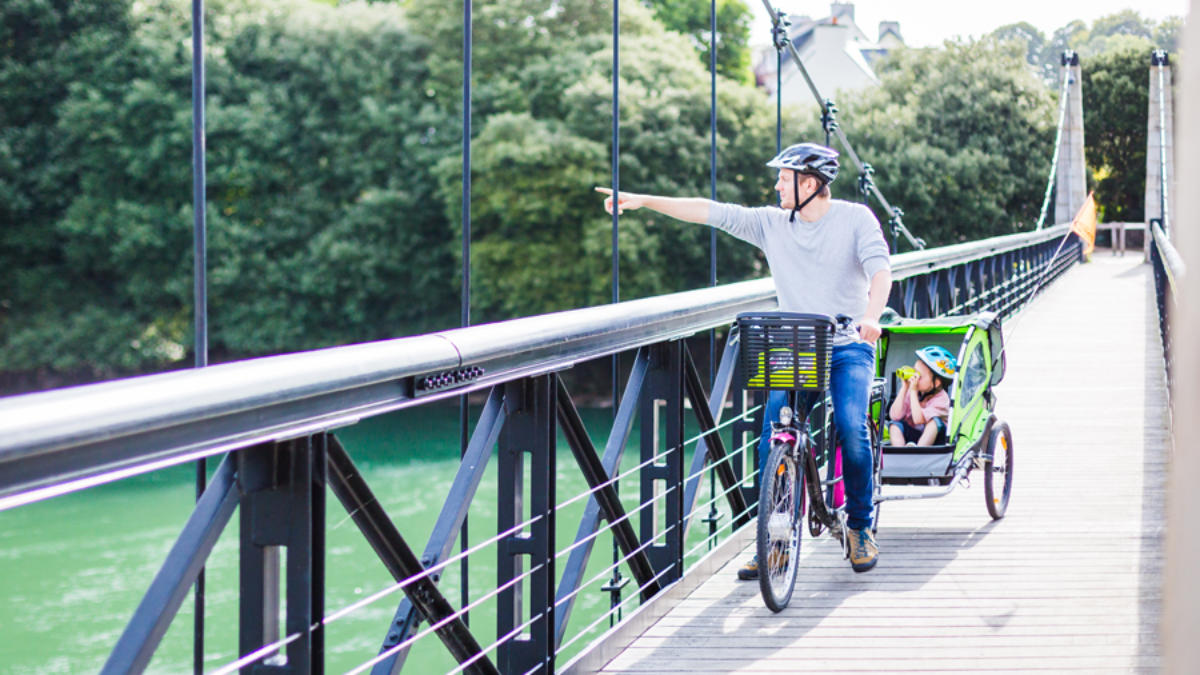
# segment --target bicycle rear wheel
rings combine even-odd
[[[800,504],[803,496],[803,482],[800,475],[801,469],[786,443],[774,443],[765,464],[764,475],[760,477],[757,535],[757,553],[760,589],[766,606],[773,612],[781,612],[790,601],[798,568],[802,528]]]
[[[996,520],[1004,517],[1011,495],[1013,471],[1013,447],[1011,431],[1007,422],[1000,421],[993,428],[988,443],[988,459],[984,460],[982,468],[985,474],[984,483],[986,504],[990,516]]]

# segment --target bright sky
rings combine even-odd
[[[1070,0],[1066,1],[1028,0],[862,0],[855,3],[855,21],[869,37],[876,38],[880,21],[891,20],[898,21],[906,44],[916,47],[937,46],[944,40],[956,37],[978,37],[1006,24],[1027,21],[1048,35],[1076,18],[1091,24],[1097,18],[1131,8],[1136,9],[1142,16],[1158,20],[1174,15],[1183,16],[1187,14],[1188,0]],[[813,18],[830,16],[829,0],[771,0],[776,9],[791,15],[807,15]],[[770,44],[770,17],[761,0],[746,0],[755,16],[751,29],[751,45]]]

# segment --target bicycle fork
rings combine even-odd
[[[834,485],[844,480],[843,475],[835,475],[826,480],[822,480],[816,460],[816,445],[813,441],[811,435],[796,428],[792,425],[783,425],[777,423],[771,437],[771,445],[778,443],[786,443],[791,455],[801,467],[803,485],[794,486],[800,493],[796,498],[797,518],[804,515],[805,493],[807,493],[812,518],[830,530],[830,534],[845,544],[844,529],[845,516],[844,507],[831,509],[826,503],[825,494]]]

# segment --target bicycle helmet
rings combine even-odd
[[[956,357],[943,347],[936,345],[930,345],[916,350],[917,357],[929,367],[933,373],[947,380],[952,380],[957,371]]]
[[[812,143],[800,143],[789,146],[768,162],[767,166],[778,169],[788,169],[793,171],[793,186],[795,198],[799,198],[798,182],[801,174],[815,176],[820,182],[822,188],[835,180],[838,173],[838,152],[828,147]],[[821,192],[820,187],[802,203],[795,205],[788,221],[793,223],[796,213],[810,202]]]

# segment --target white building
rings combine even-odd
[[[852,92],[880,84],[871,65],[891,50],[905,45],[897,21],[880,22],[877,38],[873,40],[855,23],[853,3],[833,2],[830,16],[818,19],[803,16],[790,18],[789,36],[822,96],[838,100],[838,92]],[[782,99],[785,104],[810,104],[815,100],[789,53],[784,51],[782,67]],[[774,98],[776,86],[776,50],[769,46],[760,51],[755,73],[758,84]]]

